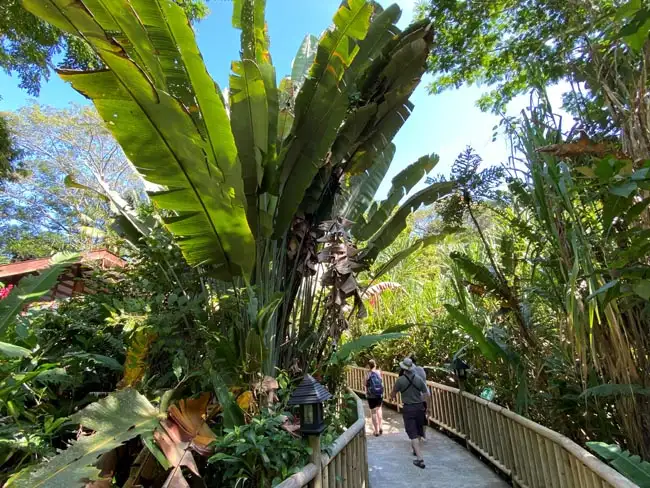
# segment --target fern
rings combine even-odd
[[[127,441],[139,435],[152,432],[158,424],[159,420],[158,412],[146,398],[133,389],[127,389],[113,393],[103,399],[86,407],[72,417],[72,422],[81,424],[85,428],[95,431],[93,434],[81,437],[66,449],[55,456],[48,462],[42,463],[34,468],[22,472],[8,482],[6,486],[14,488],[68,488],[83,487],[88,480],[97,478],[100,472],[94,465],[100,456]]]
[[[633,455],[628,451],[622,451],[618,445],[614,444],[609,445],[602,442],[587,442],[586,445],[599,456],[609,463],[614,468],[641,488],[650,488],[650,463],[644,461],[637,455]]]

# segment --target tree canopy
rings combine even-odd
[[[647,38],[647,17],[637,18],[637,12],[644,12],[640,0],[606,0],[602,1],[580,0],[487,0],[467,2],[458,0],[436,0],[419,4],[419,15],[432,19],[436,28],[436,42],[429,59],[429,70],[435,78],[429,89],[434,94],[451,87],[458,87],[465,83],[481,83],[491,88],[480,100],[479,105],[482,109],[498,111],[515,96],[534,87],[542,87],[566,78],[573,81],[586,81],[584,71],[588,69],[593,49],[623,35],[637,43],[636,37]]]
[[[143,184],[117,144],[92,108],[73,105],[65,110],[33,104],[14,113],[4,113],[15,145],[19,150],[23,173],[6,182],[0,196],[0,248],[5,258],[14,259],[48,256],[54,251],[89,249],[104,241],[111,233],[111,206],[108,196],[113,192],[136,203],[143,198]]]

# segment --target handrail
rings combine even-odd
[[[635,484],[566,437],[498,405],[452,387],[428,381],[429,393],[427,415],[429,422],[465,441],[468,445],[511,479],[518,486],[525,488],[639,488]],[[368,369],[356,367],[348,367],[347,374],[348,387],[359,393],[365,393],[365,379]],[[382,372],[385,392],[391,391],[398,377],[395,373]],[[399,411],[402,405],[399,395],[396,404],[385,398],[385,403],[393,404]]]
[[[359,397],[350,389],[356,400],[357,411],[356,413],[357,419],[347,430],[340,435],[328,449],[329,453],[324,451],[320,455],[321,465],[320,474],[323,488],[333,488],[342,486],[348,488],[366,488],[368,484],[368,465],[365,430],[365,416],[363,403]],[[315,478],[319,475],[319,471],[314,463],[309,463],[302,470],[283,481],[275,488],[294,488],[313,487]]]

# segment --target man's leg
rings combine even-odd
[[[423,460],[422,455],[422,447],[421,438],[414,438],[416,439],[411,439],[411,445],[416,457],[416,460],[420,460],[419,461]]]

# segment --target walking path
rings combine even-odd
[[[412,464],[413,458],[408,438],[404,431],[401,414],[385,407],[383,409],[383,436],[373,437],[368,405],[364,402],[366,410],[366,425],[370,488],[502,488],[510,486],[491,469],[458,443],[434,429],[427,427],[423,456],[427,467],[423,470]]]

